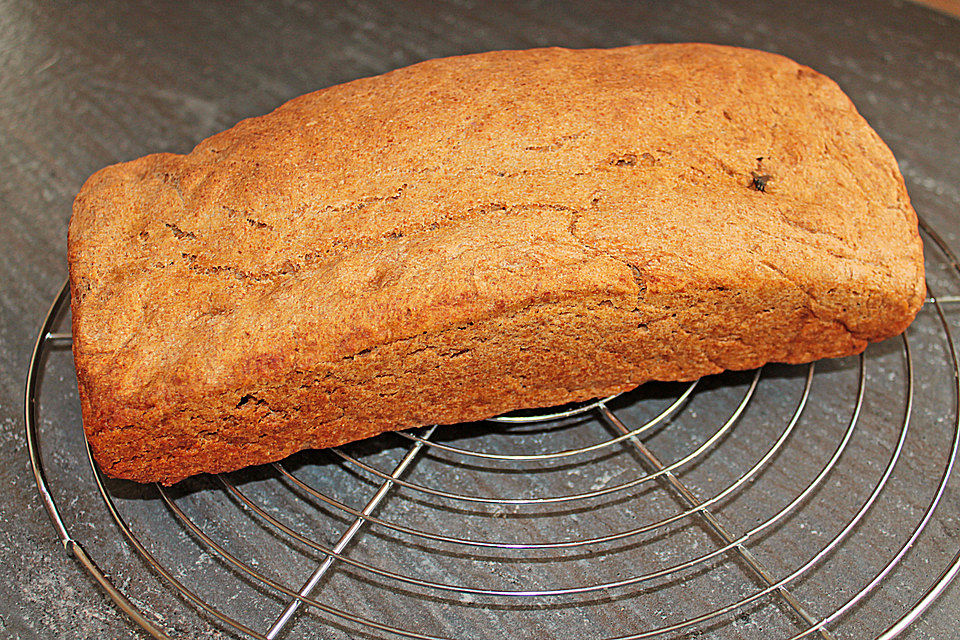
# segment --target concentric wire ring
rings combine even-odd
[[[512,443],[505,452],[495,438],[471,437],[464,446],[441,440],[435,426],[422,434],[404,433],[382,436],[391,452],[403,440],[410,446],[392,469],[385,466],[386,454],[358,455],[347,448],[334,450],[301,468],[283,462],[264,469],[268,476],[254,483],[241,474],[219,476],[215,486],[186,496],[158,486],[158,518],[168,518],[230,573],[286,605],[272,626],[247,622],[168,566],[141,519],[131,522],[123,504],[90,458],[94,479],[108,514],[131,547],[159,578],[216,624],[251,637],[272,640],[288,632],[310,610],[309,620],[397,637],[444,639],[462,636],[406,625],[343,605],[324,586],[338,575],[365,582],[384,598],[476,602],[492,615],[510,616],[512,603],[534,602],[534,608],[597,606],[597,594],[613,594],[611,603],[642,604],[640,594],[696,583],[696,577],[738,565],[755,584],[663,623],[597,636],[617,640],[675,636],[695,629],[724,627],[762,606],[778,606],[799,630],[776,637],[832,637],[833,629],[895,573],[937,515],[950,482],[960,443],[960,367],[950,323],[942,305],[960,298],[932,294],[926,308],[938,325],[952,379],[949,445],[925,508],[889,557],[841,601],[824,606],[798,597],[793,589],[818,574],[836,553],[852,543],[890,486],[914,431],[915,369],[910,337],[902,337],[904,399],[900,422],[879,476],[814,551],[778,570],[767,567],[757,550],[767,551],[762,541],[807,511],[810,498],[826,490],[859,433],[871,369],[864,355],[858,361],[855,399],[827,459],[782,502],[767,501],[765,514],[743,527],[725,509],[764,475],[774,462],[789,455],[813,393],[814,365],[808,367],[792,413],[755,454],[739,456],[739,468],[710,492],[688,482],[730,448],[725,443],[748,427],[739,425],[754,406],[763,373],[759,369],[725,416],[693,417],[702,388],[693,382],[645,420],[631,421],[631,407],[645,404],[642,397],[618,401],[624,408],[611,409],[612,397],[575,407],[497,419],[507,430],[497,436]],[[40,449],[38,377],[51,346],[64,340],[52,331],[67,299],[63,288],[41,329],[27,377],[25,412],[29,450],[40,495],[63,545],[88,570],[120,607],[155,638],[169,636],[122,593],[72,535],[51,492]],[[574,573],[571,580],[530,587],[511,583],[507,570],[494,570],[490,578],[455,571],[437,579],[416,566],[419,559],[439,562],[466,557],[497,567],[563,564],[566,554],[595,559],[623,558],[623,567],[634,568],[637,549],[652,549],[699,528],[715,540],[707,550],[680,549],[668,563],[612,575]],[[195,499],[215,499],[218,509],[248,514],[250,530],[241,535],[269,535],[317,564],[301,587],[259,558],[245,558],[241,540],[217,531],[217,521],[191,513]],[[653,506],[647,516],[613,528],[604,522],[586,533],[578,529],[545,540],[539,519],[581,517],[656,495],[671,497],[681,508],[656,515]],[[579,474],[620,456],[637,456],[630,478],[561,493],[545,492],[537,482],[508,485],[510,474]],[[960,572],[960,551],[897,618],[872,637],[890,640],[910,625]],[[679,421],[699,425],[677,434],[687,438],[664,463],[649,449],[659,431]],[[539,422],[558,425],[550,448],[515,452],[531,438],[510,428]],[[329,472],[353,479],[356,487],[379,487],[363,506],[353,506],[328,480]],[[400,502],[425,514],[448,513],[447,527],[437,528],[437,518],[421,517],[428,524],[408,522],[388,508]],[[350,524],[334,544],[314,531],[344,526]],[[360,555],[355,549],[358,540],[378,541],[383,547]],[[922,225],[953,267],[958,267],[953,253]],[[279,502],[297,505],[293,511],[276,510]],[[470,637],[483,637],[483,629],[472,629]],[[596,438],[596,427],[607,431],[606,437]],[[455,475],[428,472],[435,467]],[[396,554],[408,560],[397,565]]]

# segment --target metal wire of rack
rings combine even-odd
[[[960,443],[960,362],[946,306],[960,302],[960,296],[936,296],[940,283],[928,283],[929,298],[916,324],[900,339],[871,347],[859,357],[802,367],[771,366],[749,373],[728,373],[690,384],[648,384],[633,393],[572,407],[502,416],[481,425],[434,426],[322,452],[307,453],[255,470],[195,479],[131,499],[128,484],[106,479],[86,452],[94,484],[116,529],[142,563],[202,623],[224,637],[287,638],[312,636],[438,638],[478,637],[717,638],[894,638],[914,622],[960,572],[960,550],[927,540],[933,522],[943,529],[958,518],[945,504]],[[56,332],[68,305],[65,284],[41,327],[24,386],[26,432],[37,488],[61,542],[126,614],[156,639],[171,637],[142,594],[126,593],[119,578],[103,570],[70,528],[51,484],[42,450],[60,445],[53,433],[80,426],[41,427],[40,379],[50,360],[66,356],[70,335]],[[942,238],[920,221],[929,240],[928,273],[960,283],[960,263]]]

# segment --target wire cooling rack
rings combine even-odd
[[[26,433],[39,492],[62,543],[125,613],[154,637],[219,637],[597,638],[894,638],[912,624],[960,571],[958,482],[952,475],[960,440],[960,369],[953,333],[960,296],[936,294],[959,290],[960,264],[936,233],[926,226],[929,300],[906,335],[871,347],[860,357],[713,376],[691,384],[647,384],[630,394],[570,407],[502,416],[483,423],[406,431],[331,450],[299,454],[281,463],[225,475],[195,477],[172,488],[134,485],[104,478],[84,447],[70,360],[65,285],[40,329],[26,381]],[[70,417],[53,422],[40,417],[51,397],[75,405]],[[86,480],[65,475],[68,465],[82,455],[89,461]]]

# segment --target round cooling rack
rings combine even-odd
[[[85,448],[69,348],[67,287],[60,292],[41,329],[26,380],[26,431],[39,493],[63,544],[128,616],[154,637],[265,638],[807,638],[894,638],[914,623],[960,571],[960,481],[952,474],[960,441],[960,368],[954,336],[960,311],[960,264],[942,240],[925,225],[929,299],[906,335],[872,346],[859,357],[713,376],[691,384],[650,383],[629,394],[572,407],[509,415],[480,423],[395,433],[332,450],[302,453],[280,463],[229,474],[188,479],[172,488],[115,481],[102,476]],[[68,406],[68,418],[48,419],[47,405]]]

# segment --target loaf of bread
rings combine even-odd
[[[476,420],[519,408],[553,405],[626,391],[650,380],[690,380],[715,372],[853,354],[908,327],[924,299],[923,260],[916,219],[893,155],[833,81],[782,56],[699,43],[592,50],[551,49],[499,52],[436,60],[304,95],[202,142],[188,155],[156,154],[103,169],[89,179],[76,199],[68,236],[74,347],[85,431],[101,469],[109,476],[170,484],[198,472],[221,472],[418,425]]]

